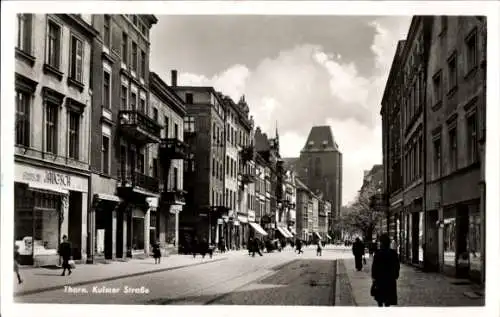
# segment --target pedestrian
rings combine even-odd
[[[261,254],[259,239],[255,238],[253,241],[252,253],[252,257],[255,257],[255,253],[257,253],[261,256],[263,256],[262,252]]]
[[[19,262],[20,254],[18,250],[19,250],[19,246],[18,245],[14,245],[14,271],[16,274],[18,281],[19,284],[23,283],[23,281],[21,278],[21,276],[19,270]]]
[[[318,240],[317,245],[317,256],[322,256],[322,245],[321,240]]]
[[[72,274],[71,267],[69,261],[71,257],[71,244],[68,240],[67,236],[63,234],[63,242],[59,245],[59,249],[58,252],[63,261],[62,262],[63,271],[61,275],[61,276],[65,276],[66,269],[68,269],[68,276]]]
[[[251,256],[253,247],[254,247],[254,242],[252,237],[251,236],[248,240],[247,244],[248,254],[250,256]]]
[[[302,241],[299,239],[297,239],[296,244],[296,249],[298,253],[299,254],[304,253],[302,249]]]
[[[388,235],[384,234],[380,238],[380,249],[375,254],[372,266],[372,281],[371,294],[377,302],[379,307],[388,307],[392,305],[397,305],[397,279],[399,278],[400,266],[398,255],[396,251],[390,248],[390,239]]]
[[[195,237],[192,242],[191,246],[192,250],[193,258],[195,258],[199,248],[199,244],[198,239],[199,238]]]
[[[161,255],[160,244],[159,242],[155,242],[153,246],[153,256],[155,260],[155,264],[160,264],[161,260]]]
[[[365,253],[365,247],[364,245],[358,237],[353,244],[352,251],[355,258],[355,266],[357,270],[357,271],[361,271],[363,266],[362,259],[362,258]]]

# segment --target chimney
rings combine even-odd
[[[177,70],[172,70],[171,73],[171,86],[173,87],[177,87]]]

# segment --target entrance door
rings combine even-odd
[[[437,226],[438,218],[438,210],[432,210],[427,212],[426,221],[426,245],[424,259],[424,265],[427,271],[438,271],[439,267],[439,251],[438,224]]]
[[[456,265],[457,277],[462,278],[468,278],[469,274],[470,264],[468,248],[467,249],[468,244],[469,218],[469,213],[467,205],[458,205],[457,208],[457,244],[456,261]]]
[[[69,197],[68,222],[68,238],[71,243],[72,249],[72,255],[75,260],[80,260],[82,257],[81,251],[82,239],[82,193],[80,192],[70,191]]]
[[[414,211],[411,215],[412,219],[412,227],[411,231],[412,237],[412,246],[411,244],[412,252],[412,263],[417,264],[419,263],[419,213]]]

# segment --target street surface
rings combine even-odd
[[[25,283],[16,286],[14,301],[20,303],[125,304],[160,305],[303,305],[326,306],[376,306],[375,302],[370,295],[371,278],[370,273],[371,259],[367,257],[368,263],[360,273],[355,270],[351,250],[344,248],[325,248],[321,257],[316,256],[316,250],[312,246],[305,249],[305,254],[298,255],[289,248],[283,252],[265,253],[261,256],[250,257],[246,251],[233,251],[223,254],[216,254],[213,259],[179,255],[163,258],[161,265],[155,265],[153,259],[133,260],[126,263],[115,263],[103,265],[79,265],[71,276],[59,277],[60,269],[49,274],[41,269],[24,270]],[[435,273],[425,273],[403,264],[398,282],[399,306],[484,306],[484,294],[473,285]]]
[[[223,261],[206,263],[202,265],[183,267],[178,269],[124,278],[98,283],[93,283],[76,286],[63,286],[55,290],[15,297],[15,302],[34,303],[118,304],[152,304],[159,305],[174,304],[178,305],[189,304],[280,305],[334,305],[335,259],[350,256],[349,252],[325,250],[322,257],[316,257],[315,250],[312,246],[299,256],[290,249],[282,252],[266,253],[262,256],[250,257],[247,252],[241,251],[234,252]],[[75,274],[86,268],[82,266],[76,269]],[[51,276],[55,279],[63,279],[68,277]],[[192,262],[204,261],[198,258]]]

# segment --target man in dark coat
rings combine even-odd
[[[68,240],[66,235],[64,235],[63,238],[63,242],[60,244],[58,252],[60,256],[61,256],[63,261],[62,263],[63,271],[61,275],[61,276],[65,276],[66,269],[68,269],[68,275],[71,275],[72,272],[70,267],[69,262],[71,255],[71,245],[69,241]]]
[[[377,302],[379,307],[383,306],[388,307],[392,305],[397,305],[397,280],[399,277],[400,265],[398,255],[395,250],[390,249],[390,240],[389,236],[384,234],[380,238],[380,249],[375,252],[372,267],[372,275],[373,283],[371,292]]]
[[[263,256],[260,249],[260,243],[259,239],[255,238],[252,241],[253,246],[252,247],[252,257],[255,257],[255,253],[257,253],[261,256]]]
[[[355,266],[357,270],[357,271],[361,271],[363,266],[362,259],[362,258],[365,253],[364,251],[365,247],[364,245],[359,238],[356,238],[356,239],[353,245],[352,250],[353,254],[355,258]]]

